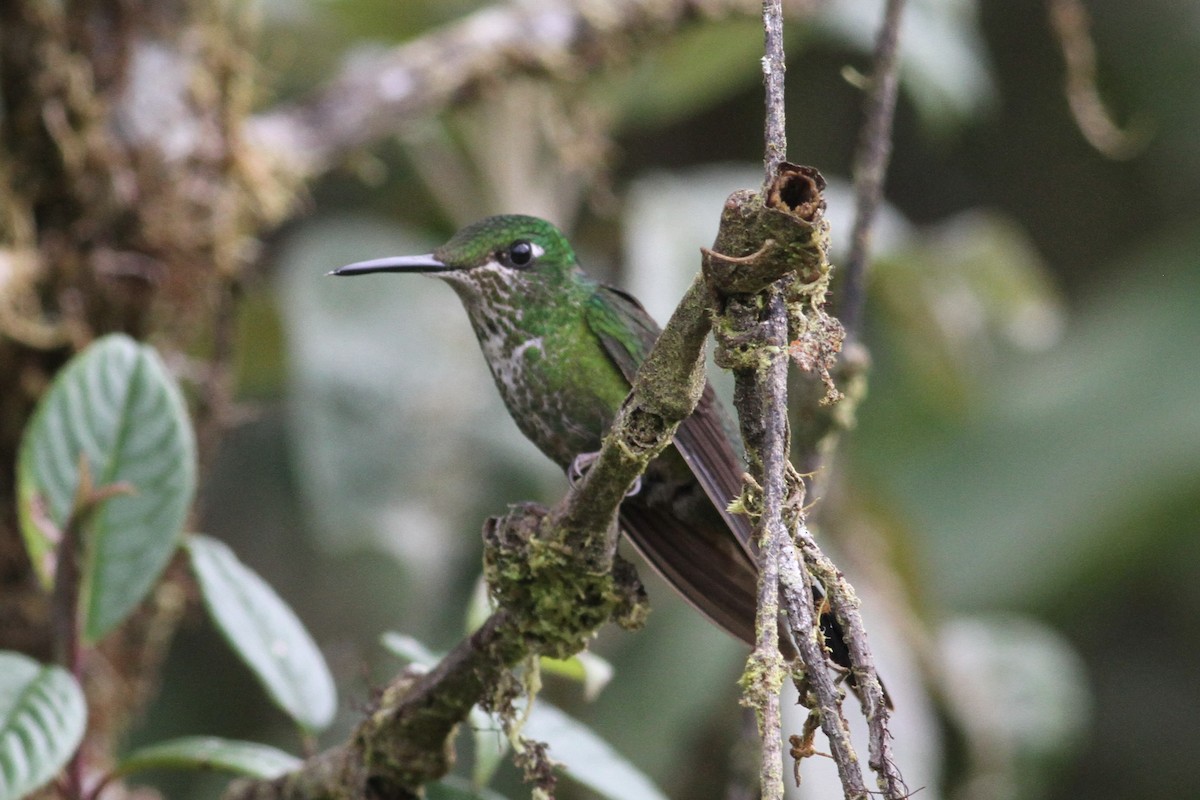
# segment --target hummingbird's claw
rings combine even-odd
[[[576,487],[599,456],[599,451],[578,454],[568,467],[567,474],[569,483],[572,488]],[[640,475],[625,496],[630,497],[637,495],[641,491],[642,479]]]
[[[599,451],[595,452],[583,453],[578,454],[568,467],[567,473],[568,481],[572,488],[578,485],[592,465],[596,461],[599,456]]]

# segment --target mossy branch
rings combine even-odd
[[[709,292],[703,279],[696,279],[641,368],[597,458],[581,481],[551,510],[530,504],[513,507],[505,517],[489,519],[484,528],[486,574],[500,609],[426,675],[400,674],[381,692],[373,708],[348,741],[306,762],[301,769],[272,781],[239,781],[226,792],[226,800],[329,797],[416,797],[420,786],[445,774],[452,764],[452,736],[474,706],[511,683],[510,669],[531,656],[566,657],[582,649],[601,626],[611,620],[625,627],[638,627],[645,614],[644,596],[632,568],[615,556],[618,506],[645,468],[670,443],[676,428],[693,410],[704,388],[704,345],[709,329]]]

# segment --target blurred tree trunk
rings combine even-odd
[[[240,39],[246,26],[213,4],[181,0],[7,0],[0,4],[0,376],[0,648],[15,649],[46,661],[54,656],[48,594],[38,584],[21,542],[16,515],[15,465],[21,432],[38,398],[63,362],[94,337],[116,330],[152,340],[189,383],[201,444],[212,450],[228,400],[226,374],[233,291],[264,219],[258,199],[265,189],[249,174],[238,135],[250,105],[250,68]],[[85,756],[95,770],[154,687],[160,661],[184,605],[182,570],[175,569],[130,621],[104,643],[102,656],[88,659],[85,678],[90,709]]]

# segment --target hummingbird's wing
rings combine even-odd
[[[675,435],[675,445],[706,493],[740,542],[752,562],[755,551],[751,541],[751,524],[746,516],[729,512],[728,505],[742,490],[744,465],[737,453],[741,445],[735,426],[708,382],[694,412],[682,422]],[[634,297],[616,288],[600,285],[588,314],[589,325],[601,341],[607,353],[630,383],[660,333],[660,329]],[[635,335],[635,341],[630,342],[629,331]]]
[[[728,505],[741,491],[743,467],[735,449],[736,435],[711,386],[707,385],[695,411],[678,428],[673,447],[652,464],[643,480],[643,490],[621,504],[621,525],[637,550],[688,602],[734,636],[753,645],[757,594],[757,568],[751,544],[751,525],[746,517],[728,512]],[[615,364],[630,382],[661,331],[633,297],[607,286],[598,286],[587,308],[587,322]]]

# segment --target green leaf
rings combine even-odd
[[[432,651],[414,637],[396,632],[385,632],[381,637],[381,642],[388,651],[400,658],[409,661],[414,665],[423,669],[428,670],[438,663],[443,656]]]
[[[477,577],[468,605],[465,620],[465,632],[469,634],[481,627],[495,610],[495,606],[490,597],[486,580],[482,573]]]
[[[73,755],[83,737],[87,712],[84,696],[74,678],[60,667],[43,665],[21,654],[0,651],[0,800],[17,800],[53,778]]]
[[[644,773],[640,771],[589,728],[548,703],[539,700],[535,705],[522,731],[525,737],[550,743],[550,756],[566,767],[568,777],[613,800],[667,800],[665,796]]]
[[[607,660],[591,652],[583,651],[568,659],[562,660],[544,657],[540,659],[540,667],[544,672],[566,678],[583,684],[585,700],[593,701],[613,677],[613,667]]]
[[[118,776],[155,769],[222,770],[253,778],[271,780],[299,767],[302,762],[299,758],[276,748],[259,743],[202,736],[179,738],[153,744],[139,749],[122,759],[115,770]]]
[[[24,435],[18,460],[19,512],[27,549],[44,583],[52,583],[49,558],[70,515],[78,485],[81,454],[87,459],[90,475],[97,488],[125,481],[135,491],[106,501],[83,533],[84,547],[81,600],[84,639],[93,643],[122,621],[152,588],[174,551],[196,487],[195,443],[181,394],[152,348],[116,333],[96,341],[62,369],[38,407]]]
[[[209,614],[233,648],[259,679],[274,702],[306,729],[311,731],[323,729],[332,721],[336,708],[336,695],[333,680],[319,649],[292,610],[261,577],[240,562],[226,545],[210,537],[194,534],[188,537],[187,547]]]
[[[595,101],[615,110],[618,126],[639,129],[664,126],[695,114],[700,110],[711,107],[760,80],[755,64],[762,52],[762,26],[752,18],[726,18],[718,25],[694,25],[679,30],[656,46],[643,50],[634,64],[632,74],[599,75],[590,91]]]

